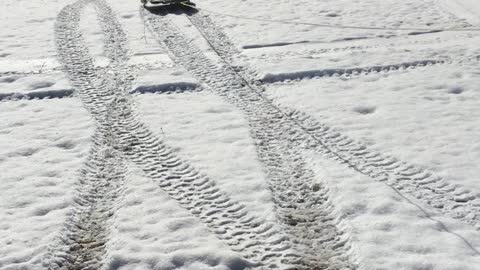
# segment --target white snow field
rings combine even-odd
[[[0,269],[72,269],[241,270],[253,269],[478,270],[480,266],[480,138],[480,2],[472,0],[368,0],[276,1],[254,0],[233,1],[195,0],[196,8],[183,6],[147,11],[139,1],[87,0],[16,1],[4,0],[1,12],[0,59]]]
[[[0,209],[1,216],[0,223],[0,265],[2,269],[32,269],[41,263],[43,257],[47,255],[49,245],[59,235],[73,198],[78,171],[86,157],[90,146],[89,138],[92,134],[92,122],[79,101],[71,99],[54,99],[50,100],[25,100],[13,102],[1,102],[0,107],[1,112],[0,151],[1,188]]]

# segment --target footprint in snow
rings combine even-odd
[[[376,111],[376,107],[374,106],[358,106],[354,108],[353,107],[353,111],[360,114],[365,115],[374,113]]]
[[[335,13],[331,12],[333,13],[327,13],[326,16],[329,17],[339,17],[340,15],[336,13]]]
[[[10,76],[6,77],[0,78],[0,83],[11,83],[15,82],[18,78],[18,77],[13,76]]]
[[[462,93],[464,92],[464,88],[460,86],[455,86],[453,87],[452,87],[448,89],[448,93],[453,94],[457,94],[457,95]]]
[[[36,82],[31,84],[30,87],[31,87],[33,91],[34,90],[45,88],[51,87],[52,86],[56,84],[53,82],[43,81],[39,81],[41,82]]]

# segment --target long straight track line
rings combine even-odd
[[[480,198],[461,187],[451,184],[431,171],[398,159],[370,149],[361,143],[355,141],[340,133],[331,127],[318,121],[305,113],[282,106],[264,95],[265,89],[261,84],[255,83],[255,77],[253,72],[246,68],[241,68],[233,66],[234,59],[239,53],[233,44],[218,26],[206,15],[199,12],[192,12],[189,17],[192,22],[207,40],[213,49],[227,65],[234,67],[238,75],[243,78],[243,82],[251,82],[251,90],[257,94],[264,102],[271,104],[271,110],[280,112],[287,117],[292,124],[298,126],[302,133],[312,145],[317,145],[316,149],[330,158],[345,164],[358,172],[378,181],[384,182],[398,192],[422,204],[432,207],[445,215],[465,222],[472,225],[480,231]],[[477,61],[479,56],[474,56],[464,61]]]

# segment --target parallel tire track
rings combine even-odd
[[[261,269],[285,269],[293,261],[298,260],[298,255],[291,251],[291,245],[289,239],[280,232],[275,224],[267,222],[248,213],[243,205],[232,200],[216,186],[215,182],[175,155],[173,149],[167,146],[143,125],[137,121],[135,114],[128,100],[120,97],[116,103],[118,115],[115,121],[115,130],[122,140],[121,149],[131,161],[141,168],[148,177],[156,181],[166,193],[203,222],[220,239],[233,249],[251,262],[244,264]]]
[[[332,128],[319,122],[314,118],[299,111],[290,109],[277,104],[262,94],[265,90],[261,84],[251,84],[252,88],[257,94],[259,99],[271,104],[271,111],[279,111],[288,118],[292,125],[298,126],[302,134],[311,145],[317,145],[316,149],[331,158],[346,164],[355,170],[378,181],[384,182],[403,194],[432,207],[446,215],[473,225],[476,229],[480,231],[480,199],[474,194],[458,186],[453,185],[426,169],[399,160],[395,158],[369,149],[364,145],[341,134]],[[234,57],[238,52],[223,31],[215,26],[209,17],[202,14],[197,13],[190,16],[192,22],[206,38],[215,51],[230,65]],[[249,80],[254,83],[252,72],[241,68],[236,68],[237,72],[243,77],[245,82]],[[479,57],[475,56],[462,61],[478,61]]]
[[[276,225],[270,222],[266,222],[249,214],[244,206],[232,200],[217,188],[213,181],[176,156],[173,151],[137,120],[129,92],[134,78],[127,64],[129,53],[126,47],[126,38],[112,11],[103,0],[81,0],[62,9],[57,21],[56,34],[59,59],[72,84],[77,91],[85,106],[97,123],[97,132],[94,138],[93,153],[85,165],[86,169],[84,176],[79,182],[78,198],[75,202],[72,217],[68,219],[61,239],[63,243],[62,248],[58,249],[50,261],[49,269],[98,269],[102,267],[108,239],[108,221],[113,216],[117,198],[120,198],[127,160],[135,163],[150,177],[156,181],[163,190],[201,220],[214,234],[251,262],[244,261],[244,265],[264,269],[290,269],[291,262],[298,259],[298,255],[291,251],[291,245],[289,239],[276,229]],[[105,71],[96,69],[79,29],[80,11],[89,3],[95,4],[104,33],[106,42],[105,49],[111,63]]]
[[[286,238],[276,230],[275,225],[264,221],[249,214],[242,205],[232,200],[217,188],[215,182],[199,172],[178,157],[138,120],[128,96],[128,84],[124,82],[116,88],[115,99],[112,103],[112,113],[116,118],[110,122],[115,129],[120,141],[120,148],[130,160],[142,169],[147,176],[158,181],[161,188],[181,205],[204,222],[217,237],[229,245],[232,249],[253,262],[252,266],[278,268],[296,258],[296,254],[289,251],[290,245]],[[114,60],[112,70],[116,77],[129,78],[125,64],[128,60],[125,39],[118,39],[119,36],[124,36],[119,28],[108,32],[107,45],[111,44],[122,49],[115,49],[109,58]],[[106,10],[106,6],[102,4],[101,21],[113,17],[110,10]]]
[[[277,216],[284,229],[292,239],[298,252],[303,255],[303,263],[306,269],[356,269],[349,256],[350,248],[347,235],[342,231],[340,222],[333,214],[333,206],[329,200],[328,189],[320,182],[316,182],[314,174],[307,166],[300,152],[290,144],[289,132],[288,128],[279,128],[277,120],[262,116],[254,120],[250,119],[250,124],[252,136],[256,142],[258,156],[266,168],[270,189],[275,202]]]
[[[339,227],[339,222],[333,214],[332,206],[328,198],[328,190],[320,184],[314,182],[314,173],[307,168],[298,148],[293,147],[296,141],[300,143],[305,141],[298,127],[294,126],[280,113],[271,109],[271,105],[266,103],[250,90],[244,82],[228,65],[218,65],[210,60],[175,27],[164,14],[158,16],[147,11],[141,11],[145,21],[159,42],[166,45],[174,62],[184,66],[198,79],[206,84],[212,90],[243,111],[249,121],[252,136],[256,143],[257,152],[267,171],[270,189],[276,205],[276,214],[284,230],[291,239],[299,257],[299,261],[291,261],[294,265],[294,269],[357,269],[350,256],[351,251],[348,237]]]

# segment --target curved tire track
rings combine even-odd
[[[72,211],[66,222],[64,230],[60,239],[61,245],[48,263],[48,269],[101,269],[103,258],[106,252],[105,246],[108,239],[108,223],[115,210],[116,204],[121,197],[123,183],[125,179],[126,165],[120,152],[114,149],[116,143],[112,129],[107,124],[110,120],[107,114],[103,113],[105,107],[86,106],[96,120],[96,131],[93,137],[93,145],[78,182],[77,194],[75,198]],[[82,40],[82,36],[79,29],[80,14],[84,7],[91,2],[86,0],[77,2],[64,8],[58,16],[55,28],[57,47],[59,54],[60,61],[74,87],[79,91],[86,105],[84,91],[98,92],[99,95],[107,96],[108,89],[102,86],[100,81],[95,80],[97,71],[93,66],[93,60],[87,57],[88,50]]]
[[[258,155],[265,166],[268,177],[270,189],[276,205],[276,215],[283,229],[291,239],[300,260],[289,262],[294,264],[294,269],[357,269],[356,264],[352,262],[350,245],[347,236],[340,228],[340,221],[333,215],[332,206],[328,199],[328,190],[319,183],[314,183],[314,173],[307,168],[300,151],[293,145],[303,143],[305,139],[298,127],[292,126],[288,119],[278,111],[272,110],[271,105],[265,102],[250,90],[249,86],[234,72],[230,66],[216,64],[205,56],[202,51],[181,34],[181,30],[174,26],[163,13],[158,16],[147,11],[141,11],[145,21],[158,41],[167,47],[174,62],[183,66],[188,70],[198,79],[208,85],[210,89],[244,112],[248,119],[252,136],[255,142]]]
[[[289,239],[276,229],[276,225],[253,216],[240,204],[233,201],[216,187],[214,182],[177,157],[172,149],[167,146],[151,132],[138,119],[129,93],[133,80],[132,70],[128,68],[129,51],[126,47],[126,38],[112,11],[103,0],[81,0],[61,10],[56,27],[57,48],[60,62],[87,109],[95,120],[97,125],[92,152],[85,166],[85,170],[79,182],[78,194],[70,217],[67,221],[61,239],[63,243],[62,247],[55,250],[49,265],[49,269],[100,269],[105,259],[109,220],[114,214],[115,207],[122,193],[126,162],[130,161],[137,165],[166,192],[181,205],[202,221],[220,239],[251,262],[243,261],[244,266],[274,269],[294,269],[289,266],[299,256],[292,251]],[[104,70],[97,69],[79,30],[80,12],[89,3],[95,4],[106,40],[105,49],[111,64]]]
[[[157,182],[162,189],[172,198],[176,200],[179,204],[201,220],[218,238],[230,246],[232,250],[237,252],[250,261],[250,263],[244,262],[246,266],[273,269],[283,269],[292,261],[297,259],[298,255],[292,252],[289,239],[280,232],[275,224],[267,222],[248,213],[243,205],[232,200],[216,186],[215,182],[175,155],[174,150],[166,145],[142,124],[137,121],[136,113],[132,110],[132,106],[127,98],[119,97],[116,103],[118,114],[114,122],[116,131],[122,142],[121,149],[129,159],[142,169],[147,176]]]
[[[398,192],[432,207],[442,213],[450,217],[461,220],[472,225],[480,231],[480,199],[472,193],[458,186],[453,185],[428,170],[369,149],[364,145],[341,134],[332,128],[319,122],[312,117],[300,111],[289,109],[277,104],[262,94],[265,90],[260,84],[252,85],[252,90],[266,102],[273,104],[271,110],[281,111],[292,123],[300,128],[302,133],[312,145],[317,145],[317,149],[329,157],[347,165],[358,172],[378,181],[384,182],[398,191]],[[197,13],[190,16],[191,21],[199,30],[222,59],[228,63],[232,63],[234,57],[238,52],[225,34],[211,20],[208,16]],[[237,67],[237,72],[247,80],[254,81],[251,71]],[[467,62],[480,60],[480,56],[474,56],[460,61]]]

